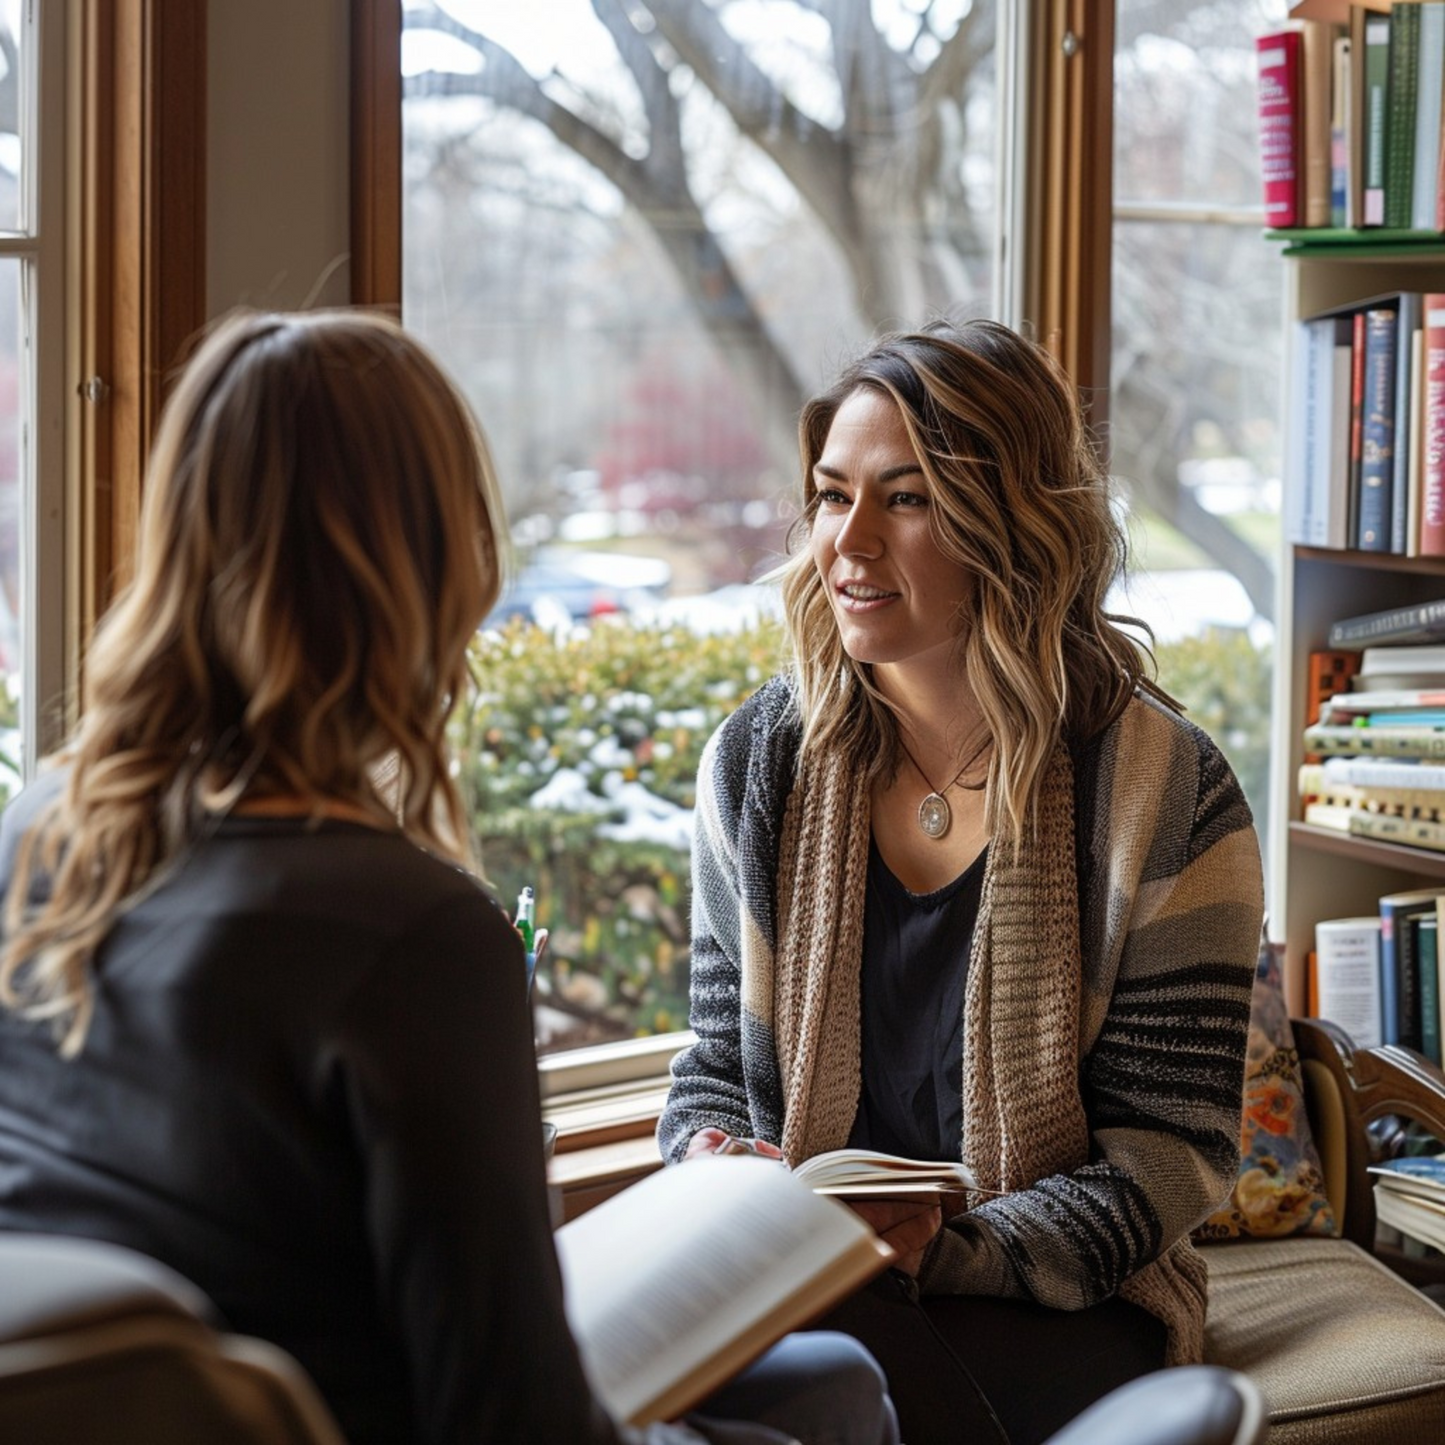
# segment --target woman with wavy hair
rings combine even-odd
[[[1252,976],[1263,913],[1259,854],[1248,806],[1224,758],[1149,676],[1149,656],[1105,608],[1126,547],[1071,384],[1044,350],[997,323],[937,324],[880,340],[802,413],[802,544],[784,570],[783,597],[794,662],[720,727],[700,764],[695,847],[691,1022],[698,1041],[677,1058],[659,1140],[671,1161],[724,1147],[729,1137],[793,1162],[845,1145],[968,1163],[980,1187],[957,1213],[874,1202],[858,1206],[901,1256],[894,1272],[829,1318],[865,1341],[883,1364],[909,1445],[991,1439],[1037,1441],[1122,1379],[1202,1355],[1205,1272],[1187,1237],[1233,1184]]]
[[[549,1223],[536,1074],[521,943],[476,876],[446,743],[446,720],[467,679],[466,645],[499,593],[503,519],[487,448],[466,404],[430,355],[396,325],[369,313],[244,315],[222,324],[199,349],[166,407],[150,465],[134,581],[103,624],[88,661],[83,721],[53,767],[6,809],[0,831],[5,927],[0,973],[0,1229],[56,1231],[117,1242],[162,1260],[202,1287],[233,1328],[280,1343],[309,1369],[352,1442],[614,1442],[627,1437],[592,1398],[566,1325]],[[875,1365],[852,1339],[788,1340],[712,1405],[739,1418],[695,1427],[747,1445],[799,1437],[887,1445],[898,1439]],[[692,1427],[658,1425],[649,1440],[698,1441]]]

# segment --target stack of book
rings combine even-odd
[[[1304,823],[1439,851],[1445,850],[1445,643],[1379,643],[1359,648],[1362,636],[1419,635],[1445,631],[1445,603],[1427,603],[1337,623],[1329,635],[1332,643],[1359,651],[1329,651],[1311,655],[1311,689],[1334,687],[1341,690],[1310,695],[1303,737],[1306,759],[1297,776]]]
[[[1369,1171],[1375,1178],[1374,1191],[1377,1217],[1381,1222],[1439,1250],[1445,1250],[1445,1155],[1403,1157],[1370,1166]]]
[[[1445,231],[1445,189],[1441,185],[1442,77],[1445,73],[1445,2],[1350,4],[1347,25],[1309,18],[1257,41],[1261,159],[1267,224],[1275,228],[1381,228],[1392,233]]]
[[[1445,920],[1445,889],[1429,889],[1385,895],[1378,900],[1378,915],[1321,920],[1315,927],[1315,949],[1310,980],[1310,1013],[1337,1023],[1359,1048],[1385,1043],[1411,1047],[1438,1064],[1442,1061],[1442,996],[1445,992],[1439,945],[1441,925]]]

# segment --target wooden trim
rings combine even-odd
[[[166,388],[205,319],[206,7],[191,0],[84,0],[82,104],[85,147],[80,288],[84,313],[79,346],[86,370],[80,384],[96,376],[104,387],[102,399],[91,403],[84,445],[90,466],[83,550],[91,569],[84,588],[86,632],[131,573],[146,462]]]
[[[1114,0],[1050,0],[1033,47],[1030,165],[1032,180],[1030,231],[1034,239],[1027,312],[1041,341],[1057,356],[1088,401],[1090,421],[1098,432],[1107,420],[1107,390],[1110,362],[1114,21]]]
[[[401,62],[402,7],[398,0],[351,0],[351,297],[354,304],[381,307],[400,312],[402,289]]]
[[[84,0],[79,37],[77,246],[76,287],[78,319],[75,331],[77,389],[81,398],[77,421],[76,534],[71,554],[79,560],[74,673],[72,677],[70,725],[78,713],[79,658],[101,612],[114,565],[113,501],[114,491],[113,357],[115,349],[111,299],[113,258],[111,240],[115,230],[113,149],[117,146],[113,83],[115,11],[105,0]],[[86,401],[85,392],[91,385],[103,389]]]

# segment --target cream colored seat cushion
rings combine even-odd
[[[1269,1445],[1420,1445],[1445,1441],[1445,1312],[1366,1253],[1347,1241],[1298,1238],[1210,1245],[1200,1250],[1209,1268],[1210,1299],[1206,1324],[1206,1362],[1231,1367],[1250,1376],[1266,1397],[1272,1424]]]

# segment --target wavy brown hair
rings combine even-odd
[[[504,526],[486,443],[465,401],[426,349],[383,316],[358,311],[236,315],[217,326],[186,368],[162,417],[149,466],[134,580],[101,625],[88,660],[82,722],[57,759],[68,767],[67,783],[22,838],[6,902],[0,1001],[31,1016],[54,1019],[64,1053],[80,1049],[91,1014],[90,959],[119,916],[175,865],[204,828],[242,797],[296,799],[316,816],[337,805],[363,814],[466,866],[472,862],[463,806],[450,774],[445,720],[467,681],[466,645],[499,593]],[[47,880],[44,901],[29,901],[36,876]]]
[[[1045,766],[1057,739],[1080,742],[1106,729],[1139,687],[1174,705],[1151,679],[1152,657],[1118,624],[1142,622],[1105,611],[1105,596],[1126,562],[1126,542],[1072,384],[1046,350],[997,322],[936,322],[914,332],[883,336],[845,370],[834,386],[807,404],[800,419],[803,512],[795,526],[793,556],[782,570],[785,609],[804,724],[803,754],[838,748],[871,778],[891,776],[900,764],[895,713],[873,682],[871,667],[846,656],[826,588],[805,545],[817,504],[813,475],[837,410],[857,389],[874,388],[896,402],[929,485],[931,531],[941,551],[976,580],[956,619],[958,664],[965,672],[992,743],[987,780],[988,823],[993,836],[1017,846],[1032,819]]]

